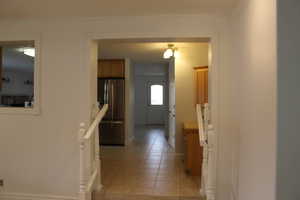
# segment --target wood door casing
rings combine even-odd
[[[196,83],[196,104],[203,104],[208,103],[208,67],[206,66],[202,67],[197,67],[193,69],[195,69]]]

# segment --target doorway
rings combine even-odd
[[[200,178],[191,176],[185,172],[183,149],[183,137],[177,132],[179,123],[176,114],[176,101],[182,106],[182,102],[189,103],[190,97],[186,95],[176,99],[176,79],[175,74],[176,60],[173,58],[164,63],[164,69],[167,69],[163,79],[158,79],[160,71],[151,71],[153,68],[153,64],[140,74],[143,78],[136,76],[136,68],[140,70],[141,62],[145,65],[145,61],[130,59],[130,54],[122,54],[120,51],[122,44],[135,43],[131,41],[123,41],[114,49],[116,54],[112,57],[105,54],[108,41],[100,41],[99,48],[99,52],[103,52],[101,59],[125,59],[129,64],[125,70],[125,84],[127,87],[128,94],[134,94],[134,99],[130,96],[128,104],[132,104],[130,112],[132,117],[129,127],[134,127],[130,130],[124,132],[133,136],[131,137],[124,136],[129,139],[124,147],[117,147],[111,146],[101,147],[101,151],[103,182],[106,195],[116,194],[125,195],[133,194],[136,195],[177,196],[190,196],[199,197]],[[178,66],[184,71],[178,78],[181,86],[187,87],[186,91],[193,93],[193,87],[190,87],[193,78],[186,76],[192,72],[184,70],[185,65],[194,67],[201,64],[191,64],[191,62],[177,62]],[[179,109],[180,116],[179,120],[191,120],[192,118]],[[146,108],[144,113],[142,106],[136,101],[142,101],[146,102]],[[148,73],[156,78],[148,80],[145,77]],[[164,50],[169,42],[164,42]],[[136,122],[144,121],[143,125]],[[129,47],[126,51],[131,53]],[[162,59],[161,52],[158,57]],[[188,68],[188,70],[193,70],[193,68]],[[192,99],[196,96],[192,94]],[[143,52],[139,49],[139,53]]]

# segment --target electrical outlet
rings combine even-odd
[[[0,187],[4,187],[4,180],[2,179],[0,179]]]

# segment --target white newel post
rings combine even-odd
[[[213,126],[210,121],[211,116],[209,104],[205,104],[204,113],[205,113],[204,117],[205,129],[207,141],[207,171],[206,186],[205,184],[206,190],[206,199],[209,200],[215,200],[216,192],[216,154],[215,156],[216,148],[216,143],[215,132]]]
[[[216,145],[215,138],[216,140],[215,133],[215,132],[212,126],[210,125],[209,124],[208,131],[208,175],[206,189],[206,196],[207,200],[215,200],[216,194]]]
[[[203,154],[202,173],[201,186],[200,193],[201,195],[206,197],[206,200],[215,200],[216,192],[216,139],[215,132],[211,123],[210,118],[210,108],[209,104],[205,104],[204,107],[203,116],[203,122],[202,120],[198,120],[199,126],[203,126],[203,134],[201,138],[202,141],[200,143],[203,148]],[[202,117],[201,115],[202,113],[199,106],[197,109],[198,114],[198,118]]]
[[[80,154],[79,158],[80,162],[80,170],[79,168],[80,178],[79,195],[79,200],[86,200],[86,178],[85,162],[84,157],[85,159],[84,153],[85,155],[85,141],[83,137],[85,133],[85,124],[83,123],[80,124],[79,135],[79,141],[80,143],[79,147]]]
[[[98,134],[95,134],[95,159],[97,171],[98,176],[97,174],[96,186],[96,190],[99,191],[102,189],[101,174],[101,166],[100,161],[101,163],[100,156],[99,141],[99,132],[97,132]]]
[[[91,200],[92,196],[92,192],[95,190],[101,190],[102,187],[101,182],[101,172],[99,142],[99,135],[98,126],[102,119],[106,113],[108,108],[107,103],[99,112],[99,108],[97,105],[92,111],[92,122],[87,130],[84,123],[80,123],[80,128],[78,133],[79,147],[79,177],[79,200]]]
[[[96,131],[94,142],[95,140],[95,148],[94,146],[95,152],[95,158],[97,174],[96,185],[96,190],[99,191],[102,189],[101,174],[101,166],[100,161],[101,163],[100,157],[99,140],[99,129],[94,131]],[[99,102],[98,102],[96,107],[95,110],[97,114],[99,111]]]
[[[207,144],[203,144],[203,155],[202,170],[201,185],[200,194],[201,196],[205,196],[206,194],[206,187],[208,171],[208,146]]]

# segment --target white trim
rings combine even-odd
[[[34,107],[32,108],[7,107],[0,107],[0,114],[14,114],[39,115],[40,113],[40,108],[41,104],[40,100],[41,92],[40,90],[41,86],[40,78],[41,74],[41,34],[37,33],[17,33],[13,34],[4,32],[0,32],[0,41],[34,41],[34,45],[36,50],[35,52],[34,67]]]
[[[78,200],[78,197],[59,196],[47,195],[42,194],[40,195],[31,194],[17,193],[0,193],[0,200]]]
[[[220,69],[219,40],[219,34],[216,30],[216,32],[205,31],[201,33],[190,34],[187,32],[183,34],[174,33],[172,31],[157,35],[156,31],[147,33],[143,32],[134,33],[120,32],[114,34],[110,33],[104,33],[100,31],[95,31],[93,32],[86,33],[85,41],[89,42],[93,40],[119,39],[141,39],[145,40],[149,39],[153,39],[178,38],[185,38],[183,39],[191,38],[195,39],[204,38],[209,38],[211,58],[208,69],[209,73],[209,103],[211,106],[211,114],[212,124],[214,127],[215,136],[214,140],[215,148],[215,157],[216,161],[215,165],[218,166],[219,159],[218,158],[219,153],[218,152],[219,139],[220,135],[218,131],[219,123],[219,88],[219,73]],[[217,197],[218,186],[217,183],[214,189],[215,193],[215,197]],[[214,172],[216,179],[217,179],[218,170],[216,166]],[[86,58],[90,55],[85,54]],[[170,137],[169,142],[170,144]],[[176,143],[176,141],[173,142]]]

